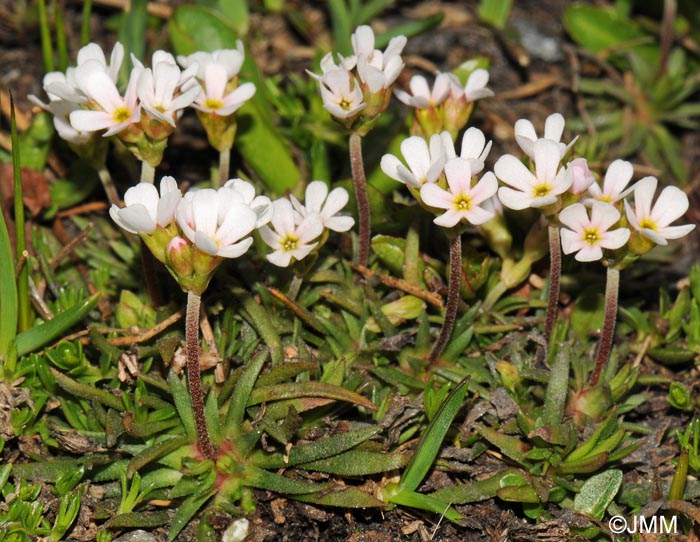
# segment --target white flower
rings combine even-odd
[[[97,61],[104,69],[112,81],[116,83],[124,56],[124,46],[118,41],[112,51],[109,64],[107,64],[105,55],[100,46],[95,43],[89,43],[80,49],[77,56],[77,65],[79,66],[90,60]]]
[[[140,183],[128,189],[124,196],[125,208],[120,208],[113,204],[110,210],[110,216],[120,227],[130,233],[137,234],[149,234],[154,232],[157,226],[165,227],[173,222],[175,211],[181,199],[181,194],[174,177],[164,176],[160,184],[160,197],[155,186],[150,183]]]
[[[221,116],[228,116],[232,114],[254,95],[256,90],[255,85],[249,82],[236,86],[232,91],[226,91],[230,81],[238,76],[240,70],[244,60],[243,46],[239,39],[236,49],[217,50],[211,53],[198,52],[186,57],[180,55],[177,60],[185,69],[197,65],[197,77],[201,84],[202,88],[193,105],[197,109],[204,112]],[[190,90],[188,85],[185,90]]]
[[[273,214],[272,201],[266,196],[261,195],[256,196],[254,186],[250,183],[241,179],[237,178],[226,181],[224,186],[232,190],[240,196],[242,202],[247,205],[255,212],[257,217],[256,228],[259,228],[269,222]]]
[[[487,97],[495,95],[490,89],[486,88],[489,80],[489,74],[487,70],[480,68],[475,70],[470,74],[463,88],[457,76],[453,74],[448,74],[450,81],[450,93],[452,98],[456,100],[464,98],[467,103],[472,102]]]
[[[262,238],[274,251],[266,257],[273,264],[282,267],[288,267],[293,260],[298,261],[306,257],[318,244],[315,240],[322,234],[324,226],[317,214],[307,215],[299,224],[296,223],[292,203],[286,199],[280,199],[273,202],[274,211],[271,222],[274,230],[265,225],[259,230]]]
[[[125,95],[121,96],[115,84],[99,61],[91,59],[76,68],[74,73],[77,86],[88,98],[92,110],[75,110],[70,115],[70,123],[77,131],[92,132],[106,129],[105,137],[119,133],[130,125],[140,121],[140,111],[136,91],[138,79],[142,70],[136,66],[132,71]]]
[[[505,155],[499,158],[494,167],[496,177],[511,187],[501,187],[498,192],[498,196],[503,204],[510,209],[521,210],[530,207],[538,208],[547,206],[556,202],[559,195],[566,191],[573,181],[564,168],[559,169],[560,155],[558,143],[547,139],[540,139],[534,142],[533,151],[535,167],[534,174],[519,160],[515,156]]]
[[[184,108],[190,106],[202,90],[193,78],[197,70],[197,64],[182,72],[171,54],[164,51],[156,51],[153,56],[152,69],[146,68],[132,54],[132,62],[142,70],[137,85],[137,94],[142,108],[147,111],[150,117],[175,127],[175,121]]]
[[[564,156],[568,150],[575,142],[577,138],[575,138],[567,145],[564,143],[560,142],[565,126],[565,120],[563,116],[557,112],[548,116],[545,121],[544,136],[542,139],[546,139],[557,143],[560,153],[560,158]],[[539,139],[532,123],[526,119],[519,119],[515,124],[514,128],[516,141],[521,148],[530,158],[534,158],[534,144]]]
[[[658,181],[653,177],[646,177],[634,184],[634,211],[625,199],[626,214],[630,225],[642,235],[659,245],[667,245],[667,239],[676,239],[684,236],[694,229],[695,225],[668,226],[674,221],[679,218],[687,211],[689,204],[686,194],[677,187],[669,186],[664,188],[653,206],[652,204]]]
[[[374,93],[391,86],[395,81],[404,67],[404,63],[400,55],[407,42],[407,37],[402,35],[392,38],[384,52],[374,49],[375,41],[373,30],[367,24],[358,27],[351,37],[351,41],[357,61],[357,72],[360,78],[368,87],[370,92]]]
[[[567,170],[572,178],[572,183],[569,189],[570,193],[578,195],[581,194],[589,188],[595,181],[595,179],[591,173],[585,158],[578,158],[571,161],[567,166]]]
[[[429,146],[426,140],[418,136],[412,136],[404,140],[401,144],[401,152],[407,164],[408,168],[394,155],[386,154],[381,159],[380,166],[383,172],[391,178],[414,188],[419,188],[426,183],[435,183],[441,174],[446,160],[446,152],[442,138],[438,133],[431,136]],[[453,145],[450,138],[449,147]]]
[[[602,190],[596,182],[590,185],[587,192],[592,196],[583,202],[589,204],[596,200],[614,204],[626,196],[632,189],[625,190],[632,178],[633,174],[633,167],[630,162],[617,159],[610,164],[605,175]]]
[[[47,111],[52,115],[54,126],[59,136],[66,141],[78,145],[86,144],[92,138],[92,133],[79,131],[74,128],[70,123],[69,117],[71,112],[81,109],[80,103],[64,99],[48,90],[52,84],[67,85],[66,80],[66,75],[61,72],[48,72],[43,79],[43,87],[49,98],[49,102],[45,103],[32,94],[28,96],[29,101]]]
[[[568,228],[561,228],[561,240],[562,248],[565,254],[576,252],[575,259],[584,262],[600,260],[603,256],[602,249],[619,249],[627,242],[630,236],[630,232],[627,228],[609,229],[619,221],[621,215],[615,207],[608,203],[598,201],[593,203],[590,218],[586,207],[580,203],[576,203],[564,209],[559,215],[560,222]]]
[[[187,238],[200,250],[210,255],[231,258],[239,257],[247,251],[253,241],[249,234],[255,229],[258,217],[255,211],[241,201],[240,195],[230,188],[222,187],[217,190],[205,189],[187,192],[176,209],[175,216],[178,224]]]
[[[354,224],[354,218],[347,216],[337,216],[349,200],[348,192],[343,187],[338,187],[329,192],[326,184],[321,181],[312,181],[307,187],[305,193],[305,204],[303,205],[292,195],[290,195],[291,203],[295,211],[295,222],[300,225],[307,217],[315,216],[319,219],[324,227],[335,232],[344,232],[350,230]]]
[[[324,108],[333,116],[339,119],[346,119],[351,118],[358,114],[367,105],[363,101],[363,94],[350,72],[341,68],[337,68],[324,73],[319,80],[320,87]]]
[[[471,184],[472,178],[471,161],[460,158],[452,158],[445,165],[445,172],[449,190],[444,190],[436,184],[424,184],[421,189],[421,198],[424,203],[434,208],[445,209],[445,213],[435,218],[434,223],[447,228],[454,227],[461,221],[465,221],[475,225],[483,224],[495,216],[493,212],[483,209],[480,205],[494,195],[498,188],[498,183],[494,174],[488,171],[472,188]]]
[[[484,133],[476,127],[470,127],[465,132],[462,139],[461,148],[459,156],[461,158],[472,161],[471,171],[474,176],[482,171],[485,166],[485,161],[488,156],[492,145],[491,140],[487,143]],[[457,157],[450,133],[445,131],[440,134],[446,154],[447,159]]]
[[[418,75],[413,76],[409,83],[410,93],[395,88],[394,92],[397,98],[404,103],[409,106],[417,108],[426,108],[438,105],[444,101],[449,94],[451,84],[449,75],[445,73],[438,73],[435,80],[433,88],[431,90],[425,77]]]

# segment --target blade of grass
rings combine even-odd
[[[83,4],[83,8],[81,16],[80,46],[87,45],[90,41],[90,19],[92,8],[92,0],[84,0]]]
[[[21,260],[26,250],[25,222],[21,176],[21,166],[19,137],[17,131],[16,119],[13,94],[10,94],[12,150],[14,185],[15,246],[16,262]],[[28,264],[26,261],[21,267],[17,276],[18,329],[20,332],[29,329],[31,325],[31,310],[29,294],[29,283]]]
[[[38,4],[38,8],[40,32],[42,50],[42,54],[44,65],[44,71],[49,72],[54,71],[54,64],[51,37],[45,0],[39,0]]]
[[[64,3],[60,0],[53,0],[53,7],[55,26],[56,44],[58,60],[58,66],[59,70],[64,72],[67,70],[69,61],[67,49],[67,42],[63,14]]]
[[[143,60],[145,52],[145,42],[147,15],[147,0],[132,0],[130,4],[130,9],[126,11],[121,21],[119,32],[119,41],[125,46],[125,58],[130,58],[128,53],[133,53],[137,58]],[[127,81],[129,76],[131,61],[127,61],[122,64],[120,75],[120,80]]]
[[[422,436],[412,460],[403,474],[399,485],[401,489],[400,493],[405,493],[409,494],[415,491],[432,465],[441,447],[446,434],[463,403],[468,389],[469,378],[465,378],[451,393],[443,404]]]

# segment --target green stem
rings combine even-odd
[[[350,161],[354,188],[358,208],[359,238],[358,264],[364,266],[368,266],[370,243],[371,228],[370,215],[370,205],[367,190],[367,186],[362,154],[362,145],[361,136],[355,132],[350,135],[349,142]]]
[[[230,162],[231,148],[219,151],[219,174],[218,178],[214,180],[213,187],[217,189],[225,184],[229,179]]]
[[[106,195],[110,204],[119,206],[120,198],[117,191],[112,178],[108,170],[104,164],[98,170],[98,175],[100,180],[102,184]]]
[[[87,45],[90,41],[90,17],[92,9],[92,0],[84,0],[81,18],[80,45],[82,46]]]
[[[141,172],[140,181],[145,183],[154,184],[155,172],[155,168],[149,164],[146,160],[141,162]]]
[[[447,301],[445,311],[445,315],[440,333],[427,359],[431,365],[440,357],[452,333],[456,319],[458,306],[460,299],[460,290],[462,274],[461,247],[461,236],[457,235],[450,240],[449,272]]]
[[[594,387],[598,382],[601,374],[608,361],[612,346],[616,322],[618,304],[619,286],[619,269],[612,267],[608,267],[607,271],[605,297],[605,308],[603,329],[600,341],[600,345],[595,367],[589,381],[590,387]]]
[[[298,294],[303,283],[303,279],[300,275],[295,274],[290,282],[288,291],[287,295],[289,299],[295,301]]]
[[[560,232],[559,227],[551,224],[548,231],[549,235],[550,265],[549,292],[548,297],[548,303],[546,311],[544,330],[544,338],[547,345],[549,345],[555,322],[558,310],[560,290],[561,266],[561,255]]]
[[[206,423],[199,357],[200,353],[199,338],[199,321],[201,297],[189,290],[187,299],[186,322],[186,352],[189,389],[197,434],[197,442],[200,449],[207,458],[214,460],[216,456],[215,451],[211,443]]]
[[[16,257],[15,262],[20,263],[24,258],[24,262],[19,269],[16,277],[17,287],[18,315],[18,331],[24,331],[30,329],[32,316],[29,292],[29,264],[23,255],[26,251],[25,215],[23,197],[23,188],[21,174],[21,166],[20,149],[16,121],[14,99],[11,93],[10,97],[11,117],[11,130],[14,187],[14,195],[13,199],[15,223],[15,241]]]
[[[45,0],[39,0],[38,5],[38,12],[43,61],[44,63],[44,71],[49,72],[54,71],[54,64],[51,37],[51,31],[49,27],[48,17]]]

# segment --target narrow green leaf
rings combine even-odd
[[[177,449],[187,444],[190,440],[190,436],[177,436],[157,443],[147,447],[135,455],[129,460],[127,468],[127,477],[131,478],[140,468]]]
[[[4,213],[0,212],[0,261],[5,262],[0,268],[0,357],[4,358],[7,370],[12,371],[14,363],[11,359],[11,352],[17,331],[18,309],[18,302],[17,287],[14,274],[14,260],[9,235],[4,217]]]
[[[167,378],[173,400],[189,440],[193,442],[196,440],[196,429],[192,406],[185,378],[181,378],[171,370]]]
[[[256,381],[269,355],[269,350],[265,348],[258,352],[248,364],[236,383],[235,387],[228,405],[226,419],[224,424],[223,435],[234,438],[241,434],[245,415],[245,410],[248,403]]]
[[[174,542],[182,530],[206,502],[218,491],[215,488],[200,494],[196,493],[190,496],[181,504],[172,520],[168,537],[168,542]]]
[[[54,316],[54,318],[21,333],[16,338],[16,346],[18,355],[24,355],[30,353],[43,347],[56,339],[81,320],[96,306],[102,294],[99,291],[81,302],[73,306],[69,309]]]
[[[376,410],[376,406],[368,399],[354,392],[338,386],[323,382],[307,382],[303,383],[285,383],[255,389],[251,394],[248,402],[248,406],[279,400],[299,398],[303,397],[326,398],[353,403],[371,410]]]
[[[303,464],[299,467],[309,471],[315,471],[344,476],[366,476],[403,468],[412,458],[412,454],[383,453],[360,450],[350,450],[332,457]]]
[[[140,512],[132,512],[116,515],[105,523],[105,528],[116,529],[126,529],[149,528],[153,528],[165,525],[169,522],[170,517],[167,511]]]
[[[247,465],[245,473],[245,484],[260,489],[264,489],[287,495],[304,494],[308,494],[329,489],[333,485],[330,483],[315,483],[296,480],[249,465]]]
[[[518,470],[509,468],[485,479],[462,483],[455,486],[445,488],[430,495],[446,503],[455,504],[459,505],[482,501],[495,497],[497,493],[504,485],[504,481],[515,474],[521,476]]]
[[[38,5],[39,23],[44,70],[46,73],[54,71],[54,63],[51,36],[51,30],[49,24],[46,6],[46,0],[39,0]]]
[[[273,365],[280,365],[283,359],[282,344],[280,336],[271,321],[270,316],[265,308],[257,303],[254,297],[246,292],[243,301],[243,307],[248,317],[249,323],[254,327],[270,350]]]
[[[458,521],[464,517],[456,511],[448,504],[431,496],[404,489],[390,498],[390,503],[430,511],[440,515],[453,522]]]
[[[376,47],[381,49],[387,46],[392,38],[402,35],[409,38],[421,34],[439,26],[444,18],[443,13],[439,13],[427,17],[405,23],[392,28],[388,31],[381,34],[376,37]]]
[[[478,13],[479,19],[501,30],[505,28],[512,6],[512,0],[480,0],[478,4]]]
[[[126,410],[120,398],[105,390],[91,385],[81,383],[74,380],[56,369],[50,368],[51,373],[59,387],[74,395],[85,399],[94,400],[104,405],[121,412]]]
[[[21,260],[26,249],[25,226],[25,218],[21,172],[20,144],[17,130],[15,108],[13,95],[10,93],[10,103],[11,113],[10,118],[11,132],[14,187],[15,250],[16,262]],[[17,277],[17,292],[18,310],[17,325],[20,332],[28,329],[31,325],[31,310],[29,296],[29,262],[25,261],[21,268]]]
[[[316,461],[340,454],[367,440],[382,430],[378,427],[367,427],[313,441],[307,444],[292,447],[286,459],[280,454],[275,454],[271,456],[259,455],[254,459],[256,465],[270,469],[305,464]]]
[[[412,460],[402,475],[400,483],[401,490],[414,491],[418,487],[432,465],[443,443],[444,438],[453,421],[463,404],[468,388],[469,378],[464,378],[451,393],[428,426],[419,443]]]
[[[598,520],[602,519],[605,512],[619,490],[622,484],[623,478],[623,472],[618,469],[612,469],[593,476],[584,483],[579,492],[574,499],[574,510],[588,514]]]
[[[120,21],[119,36],[119,41],[124,45],[126,58],[128,59],[130,53],[134,54],[136,58],[145,63],[146,38],[147,8],[148,0],[131,0],[129,9],[123,15]],[[120,81],[128,81],[130,61],[125,61],[121,67],[120,76]]]
[[[543,411],[543,421],[546,426],[560,426],[562,422],[565,408],[568,391],[570,362],[572,354],[570,343],[565,343],[557,353],[551,370],[549,383],[548,383]]]
[[[364,491],[355,488],[346,486],[340,486],[331,490],[310,495],[298,495],[294,498],[300,501],[323,506],[331,506],[345,508],[382,508],[387,505],[375,497]]]
[[[334,51],[338,52],[343,55],[347,55],[352,51],[350,37],[353,30],[353,23],[345,0],[329,0],[327,4],[329,9],[332,28],[332,32],[334,40]]]

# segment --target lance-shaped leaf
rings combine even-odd
[[[368,399],[350,390],[338,386],[323,382],[305,382],[303,383],[286,383],[256,388],[251,394],[248,402],[248,406],[274,401],[286,399],[292,399],[304,397],[325,398],[352,403],[372,410],[376,410],[376,406]]]

